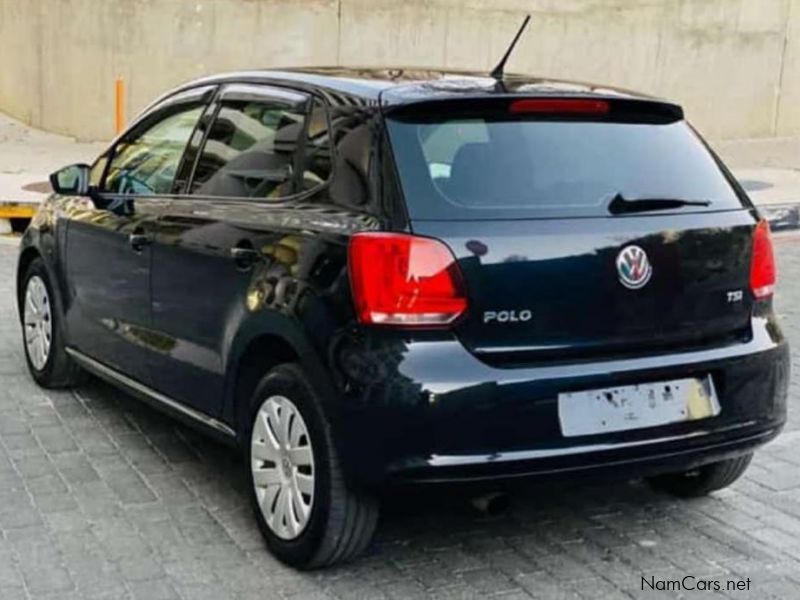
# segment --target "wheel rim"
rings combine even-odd
[[[298,409],[288,398],[281,396],[272,396],[263,403],[256,416],[251,439],[251,466],[255,491],[261,512],[270,530],[282,539],[289,540],[296,538],[303,532],[309,521],[314,500],[315,474],[313,451],[307,427]]]
[[[24,334],[27,353],[33,367],[38,371],[43,370],[49,357],[52,340],[52,310],[49,295],[45,284],[41,277],[34,275],[28,281],[25,295],[24,310]]]

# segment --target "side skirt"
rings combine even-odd
[[[197,428],[230,445],[236,445],[236,432],[226,424],[203,413],[187,406],[105,365],[73,348],[67,347],[66,351],[75,362],[88,371],[111,384],[128,392],[152,407],[173,417],[190,426]]]

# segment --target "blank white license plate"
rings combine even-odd
[[[568,437],[590,435],[644,428],[702,419],[718,415],[721,409],[714,387],[712,377],[701,379],[693,378],[594,390],[558,394],[559,419],[563,436]]]

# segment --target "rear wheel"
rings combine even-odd
[[[63,312],[61,303],[48,273],[41,258],[35,258],[28,266],[22,281],[22,287],[20,291],[20,311],[22,319],[24,349],[29,371],[36,382],[45,388],[62,388],[79,384],[85,375],[72,361],[66,352],[65,340],[62,319]]]
[[[683,472],[665,474],[648,478],[649,483],[653,489],[676,496],[686,498],[703,496],[731,485],[745,472],[753,457],[752,452],[742,456],[713,463]]]
[[[333,442],[330,427],[321,408],[320,398],[306,381],[300,368],[293,364],[285,364],[272,369],[258,385],[251,401],[250,426],[246,439],[250,497],[259,527],[272,553],[283,562],[302,569],[318,568],[350,560],[358,555],[368,546],[377,524],[378,506],[373,497],[345,481]]]

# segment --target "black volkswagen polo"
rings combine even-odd
[[[66,167],[51,178],[56,193],[43,205],[22,240],[17,296],[31,375],[44,387],[75,386],[88,371],[185,421],[243,448],[257,523],[277,557],[303,569],[351,559],[368,545],[377,521],[376,491],[389,483],[482,482],[581,472],[647,478],[657,489],[685,497],[725,488],[744,472],[755,448],[777,435],[785,421],[789,351],[771,308],[776,276],[769,228],[730,173],[687,122],[679,105],[619,90],[518,76],[429,71],[333,68],[235,73],[196,81],[172,91],[148,108],[94,164]]]

